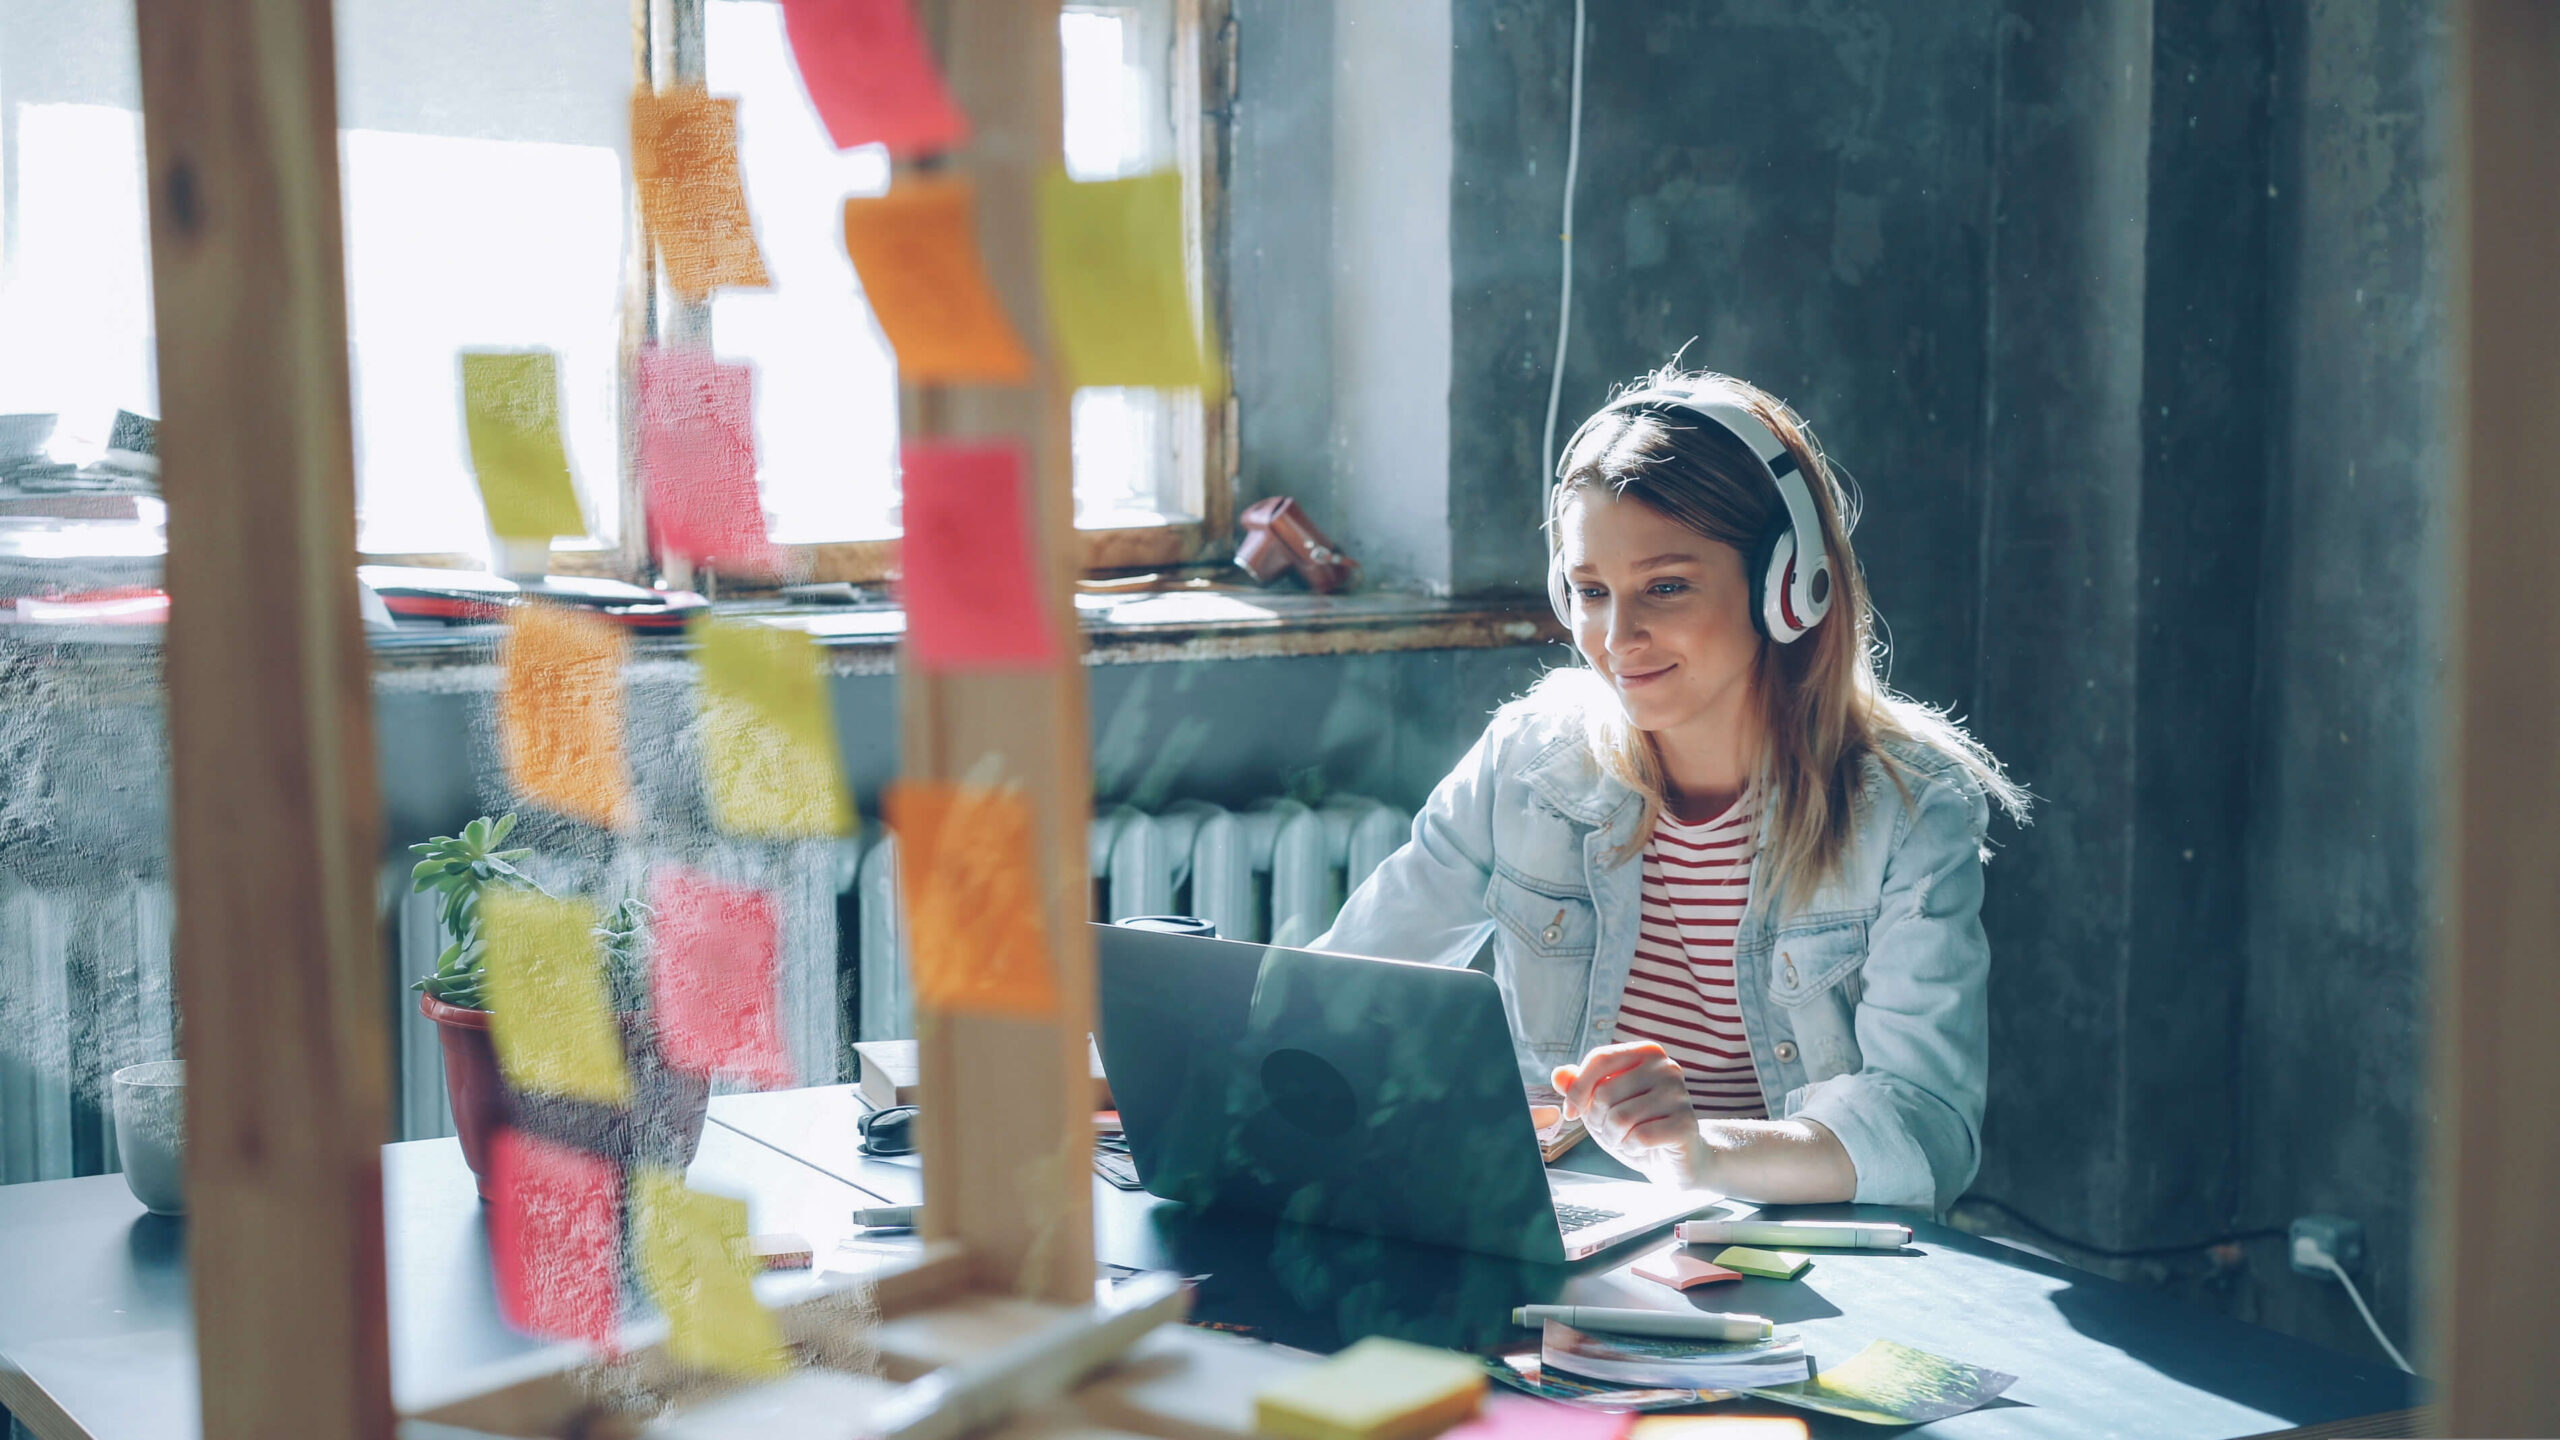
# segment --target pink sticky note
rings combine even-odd
[[[1714,1264],[1677,1249],[1639,1259],[1631,1268],[1634,1275],[1680,1290],[1686,1290],[1702,1285],[1743,1279],[1742,1272]]]
[[[1496,1392],[1488,1394],[1478,1416],[1440,1434],[1442,1440],[1622,1440],[1635,1416],[1594,1411],[1534,1397]]]
[[[613,1351],[618,1345],[619,1216],[622,1186],[619,1168],[604,1158],[504,1128],[494,1136],[489,1240],[501,1314],[517,1330],[545,1338],[586,1340]]]
[[[658,546],[733,573],[769,579],[782,573],[786,553],[768,538],[756,483],[752,366],[720,363],[706,349],[643,345],[639,358],[639,459],[647,485],[649,521]]]
[[[652,986],[662,1051],[671,1067],[696,1074],[731,1076],[776,1089],[797,1079],[780,1033],[777,982],[778,924],[771,896],[755,889],[728,885],[677,865],[661,864],[651,871]]]
[[[913,657],[929,670],[1030,668],[1052,663],[1058,654],[1053,630],[1040,602],[1022,453],[1016,445],[915,442],[902,447],[904,535],[900,543],[901,587]]]
[[[906,0],[783,0],[784,20],[804,86],[838,149],[878,142],[900,158],[955,148],[968,137],[969,123],[946,90],[922,30]]]

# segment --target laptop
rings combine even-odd
[[[1153,1195],[1190,1204],[1250,1210],[1300,1222],[1550,1264],[1580,1260],[1717,1205],[1718,1194],[1544,1166],[1498,989],[1491,977],[1473,970],[1355,957],[1097,924],[1098,1043],[1139,1178]]]

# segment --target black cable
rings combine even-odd
[[[2196,1253],[2223,1245],[2262,1239],[2283,1237],[2289,1233],[2282,1228],[2263,1228],[2234,1232],[2190,1244],[2119,1249],[2095,1245],[2063,1234],[2003,1200],[1978,1194],[1961,1196],[1949,1210],[1970,1205],[1998,1211],[2039,1238],[2051,1241],[2060,1247],[2103,1258],[2120,1260],[2168,1258]]]

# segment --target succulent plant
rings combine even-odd
[[[415,988],[445,1003],[469,1009],[485,1009],[485,953],[480,901],[491,886],[542,893],[540,886],[515,864],[532,852],[499,848],[516,823],[514,814],[493,819],[482,815],[456,835],[440,836],[409,848],[420,859],[413,869],[413,893],[439,892],[439,920],[450,941],[440,954],[434,972],[416,982]]]

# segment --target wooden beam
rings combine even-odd
[[[1087,858],[1091,790],[1086,689],[1071,593],[1078,560],[1069,447],[1070,394],[1043,334],[1037,219],[1038,182],[1063,162],[1058,0],[930,0],[920,8],[930,33],[941,39],[947,79],[976,131],[955,166],[975,181],[983,256],[996,289],[1038,357],[1033,381],[1021,387],[954,387],[907,393],[902,402],[909,437],[1015,437],[1030,459],[1040,586],[1062,660],[1039,674],[934,675],[907,664],[901,674],[903,773],[912,780],[989,779],[1020,786],[1033,809],[1043,903],[1060,1006],[1039,1022],[918,1009],[927,1237],[957,1241],[971,1257],[979,1285],[1061,1303],[1088,1304],[1093,1292],[1090,1086],[1086,1049],[1093,1007]]]
[[[381,848],[369,710],[369,669],[355,587],[354,501],[332,20],[330,0],[137,0],[168,519],[168,640],[176,972],[188,1068],[189,1246],[203,1422],[207,1440],[391,1435],[379,1155],[387,1110],[380,964],[372,901]]]
[[[2560,1252],[2538,1241],[2560,1193],[2560,1053],[2549,1032],[2560,1002],[2560,764],[2553,717],[2560,714],[2560,614],[2547,581],[2560,547],[2560,291],[2551,273],[2560,260],[2560,8],[2542,0],[2470,0],[2460,16],[2458,106],[2454,410],[2459,484],[2449,561],[2456,681],[2450,725],[2450,805],[2439,890],[2444,940],[2438,997],[2436,1229],[2442,1234],[2434,1341],[2423,1364],[2441,1398],[2434,1434],[2560,1434],[2560,1392],[2550,1376],[2551,1337],[2560,1330]]]

